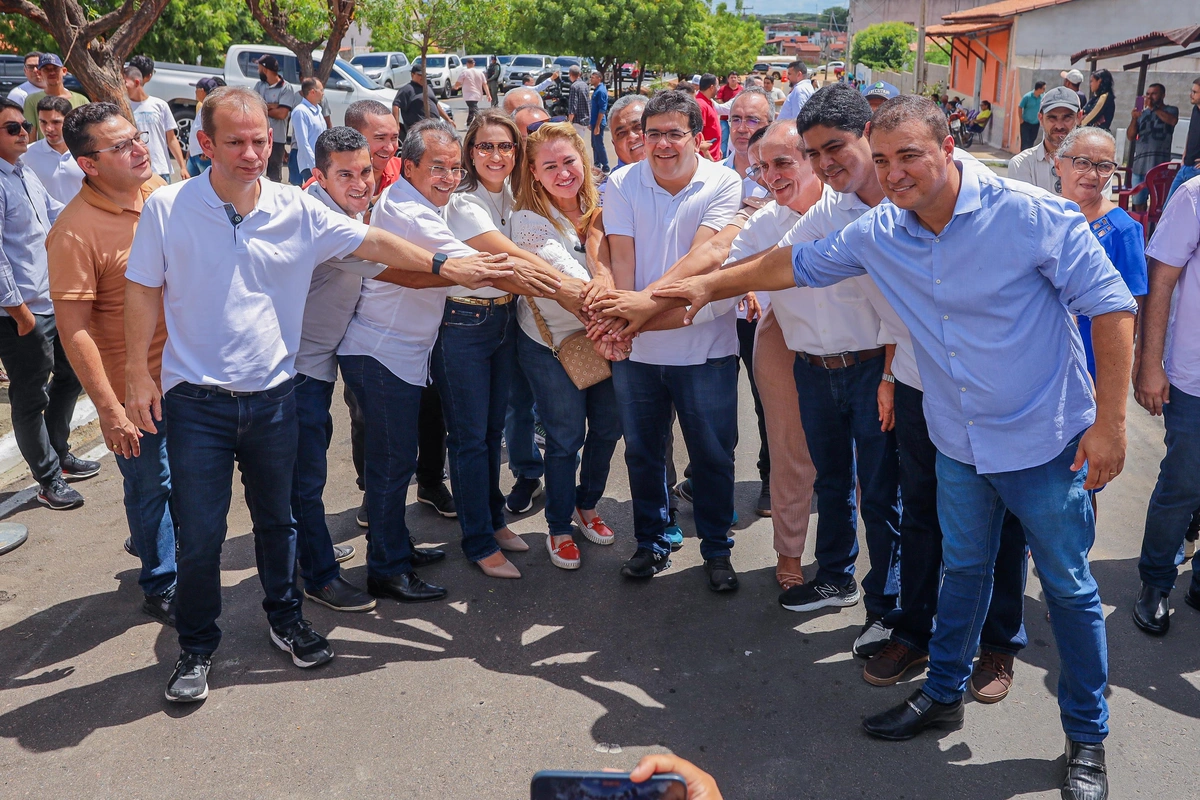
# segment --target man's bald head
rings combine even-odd
[[[519,130],[520,136],[524,139],[528,134],[528,129],[529,125],[541,121],[545,121],[550,119],[549,115],[541,106],[533,105],[525,105],[519,107],[513,112],[512,117]]]
[[[509,91],[505,94],[502,107],[505,113],[512,115],[517,108],[527,105],[534,105],[542,108],[542,99],[540,94],[527,87],[518,87]]]

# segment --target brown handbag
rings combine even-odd
[[[539,331],[546,344],[576,387],[582,391],[607,379],[612,375],[610,362],[596,352],[585,331],[579,331],[566,337],[557,349],[553,344],[553,338],[546,323],[535,302],[530,298],[526,297]]]

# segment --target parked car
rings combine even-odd
[[[787,66],[797,59],[791,56],[768,56],[759,58],[752,68],[753,73],[772,77],[777,83],[787,81]]]
[[[408,57],[402,52],[372,52],[358,55],[350,59],[350,63],[358,68],[371,79],[389,89],[399,87],[399,74],[409,63]]]
[[[156,62],[153,78],[146,85],[146,92],[167,102],[180,128],[179,139],[185,141],[195,116],[195,82],[201,78],[213,76],[223,78],[227,85],[253,87],[258,81],[257,59],[270,53],[279,60],[282,78],[298,90],[300,81],[297,57],[290,51],[280,46],[239,44],[228,47],[224,69]],[[343,125],[345,109],[354,101],[369,99],[376,100],[390,107],[395,92],[381,86],[345,60],[337,58],[326,84],[325,97],[330,107],[333,125]],[[318,50],[313,54],[315,67],[323,55]]]
[[[494,56],[491,54],[469,54],[462,57],[462,61],[465,67],[466,62],[469,58],[474,60],[475,68],[486,71],[491,60]]]
[[[425,76],[427,84],[433,89],[435,95],[439,95],[444,99],[451,97],[454,92],[452,87],[459,78],[464,68],[460,57],[456,54],[430,54],[425,65]],[[411,64],[400,71],[398,87],[411,82]],[[411,63],[422,63],[419,57]]]
[[[515,56],[511,55],[499,55],[497,57],[502,67],[507,67],[511,62]]]
[[[514,57],[511,62],[503,71],[501,80],[502,86],[505,90],[521,86],[527,76],[531,75],[536,78],[539,74],[551,68],[552,60],[551,56],[523,54]]]
[[[579,66],[582,73],[586,76],[595,68],[594,64],[590,58],[573,56],[561,56],[554,59],[551,66],[551,69],[560,71],[565,75],[569,70],[571,66]]]

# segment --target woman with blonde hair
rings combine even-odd
[[[549,531],[546,543],[552,563],[567,570],[580,567],[580,552],[572,536],[574,520],[585,537],[598,545],[611,545],[616,537],[595,510],[604,491],[615,446],[621,435],[617,401],[610,376],[579,389],[579,384],[597,380],[598,372],[583,380],[578,369],[570,375],[565,361],[560,358],[585,329],[579,315],[579,298],[592,275],[587,266],[584,243],[592,220],[599,210],[599,198],[585,143],[569,123],[546,123],[526,139],[527,173],[521,177],[512,224],[512,240],[520,247],[541,257],[563,273],[563,283],[554,299],[526,298],[518,306],[518,361],[530,383],[546,435],[546,518]],[[604,372],[608,364],[590,364]]]

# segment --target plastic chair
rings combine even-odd
[[[1117,191],[1118,205],[1142,225],[1147,243],[1152,232],[1162,215],[1168,192],[1181,166],[1181,162],[1168,162],[1151,168],[1141,183],[1131,188]],[[1130,210],[1131,198],[1143,190],[1148,190],[1148,200],[1145,211]]]

